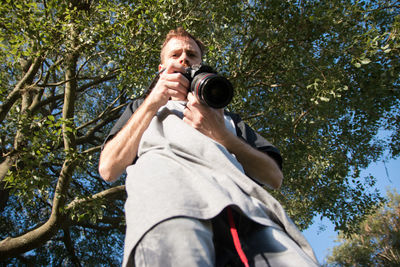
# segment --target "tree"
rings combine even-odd
[[[235,88],[235,98],[229,107],[280,149],[284,158],[284,183],[281,192],[272,192],[286,208],[300,229],[306,228],[317,214],[330,218],[338,229],[349,231],[380,199],[379,193],[367,190],[374,184],[375,177],[360,177],[361,170],[380,158],[386,149],[390,149],[391,157],[399,156],[399,30],[399,1],[350,2],[337,0],[323,1],[239,1],[233,0],[211,1],[149,1],[30,0],[26,1],[3,1],[0,7],[0,150],[0,259],[9,264],[32,263],[39,265],[120,265],[124,233],[123,204],[125,197],[124,178],[113,184],[106,184],[97,174],[97,161],[104,137],[129,100],[141,96],[155,75],[159,61],[160,43],[169,29],[182,26],[206,42],[208,49],[205,60],[230,79]],[[392,140],[377,140],[377,131],[383,128],[389,131]]]
[[[346,235],[342,232],[340,233],[337,241],[341,244],[333,248],[332,253],[328,258],[329,266],[400,266],[400,194],[388,191],[388,202],[382,202],[377,210],[372,214],[366,217],[359,225],[358,232],[350,235]]]

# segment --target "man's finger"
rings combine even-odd
[[[170,64],[166,67],[165,72],[170,74],[173,73],[179,72],[180,73],[185,73],[185,68],[184,66],[180,64],[179,64],[174,63]]]
[[[191,108],[193,106],[199,108],[201,107],[201,104],[197,97],[196,98],[192,92],[189,92],[188,95],[188,106],[189,104]]]

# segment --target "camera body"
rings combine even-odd
[[[234,93],[233,87],[229,80],[222,76],[217,74],[210,66],[205,65],[201,64],[202,65],[197,65],[187,68],[185,73],[183,75],[190,81],[189,89],[194,95],[198,99],[204,104],[216,109],[223,108],[228,105],[231,101],[233,97]]]

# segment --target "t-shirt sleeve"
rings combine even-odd
[[[133,114],[143,102],[145,100],[141,99],[138,99],[134,100],[130,103],[128,105],[120,117],[112,128],[108,135],[105,139],[103,143],[102,148],[103,150],[104,145],[116,135],[124,126]]]
[[[250,145],[260,151],[267,154],[272,158],[273,158],[280,168],[282,169],[282,158],[279,150],[267,140],[255,131],[247,124],[241,119],[239,115],[232,113],[228,113],[231,117],[235,123],[237,136],[242,139]]]

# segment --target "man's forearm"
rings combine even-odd
[[[282,182],[283,176],[279,167],[273,159],[266,154],[255,149],[232,133],[225,127],[224,114],[222,109],[213,109],[201,104],[190,92],[188,95],[188,103],[184,112],[184,116],[183,120],[190,125],[204,134],[223,145],[232,153],[233,153],[244,168],[247,174],[256,179],[260,182],[266,184],[275,189],[279,188]]]
[[[253,178],[262,183],[265,184],[274,189],[280,188],[283,179],[283,175],[278,165],[271,157],[264,153],[252,147],[233,134],[228,134],[230,135],[226,135],[224,139],[219,142],[226,147],[230,152],[234,154],[243,167],[246,173]]]
[[[140,107],[136,110],[127,123],[115,137],[106,144],[100,156],[99,167],[99,174],[107,181],[114,181],[125,171],[126,167],[132,163],[137,155],[139,143],[142,136],[159,108],[167,103],[169,99],[176,100],[185,100],[186,98],[189,81],[182,74],[185,70],[184,66],[175,62],[167,63],[165,70],[159,77],[159,80]]]
[[[134,160],[137,155],[139,143],[144,132],[148,127],[152,119],[156,113],[159,107],[145,100],[143,103],[134,113],[123,128],[118,132],[116,136],[106,143],[102,152],[101,152],[99,164],[99,172],[103,179],[109,182],[116,180]]]

